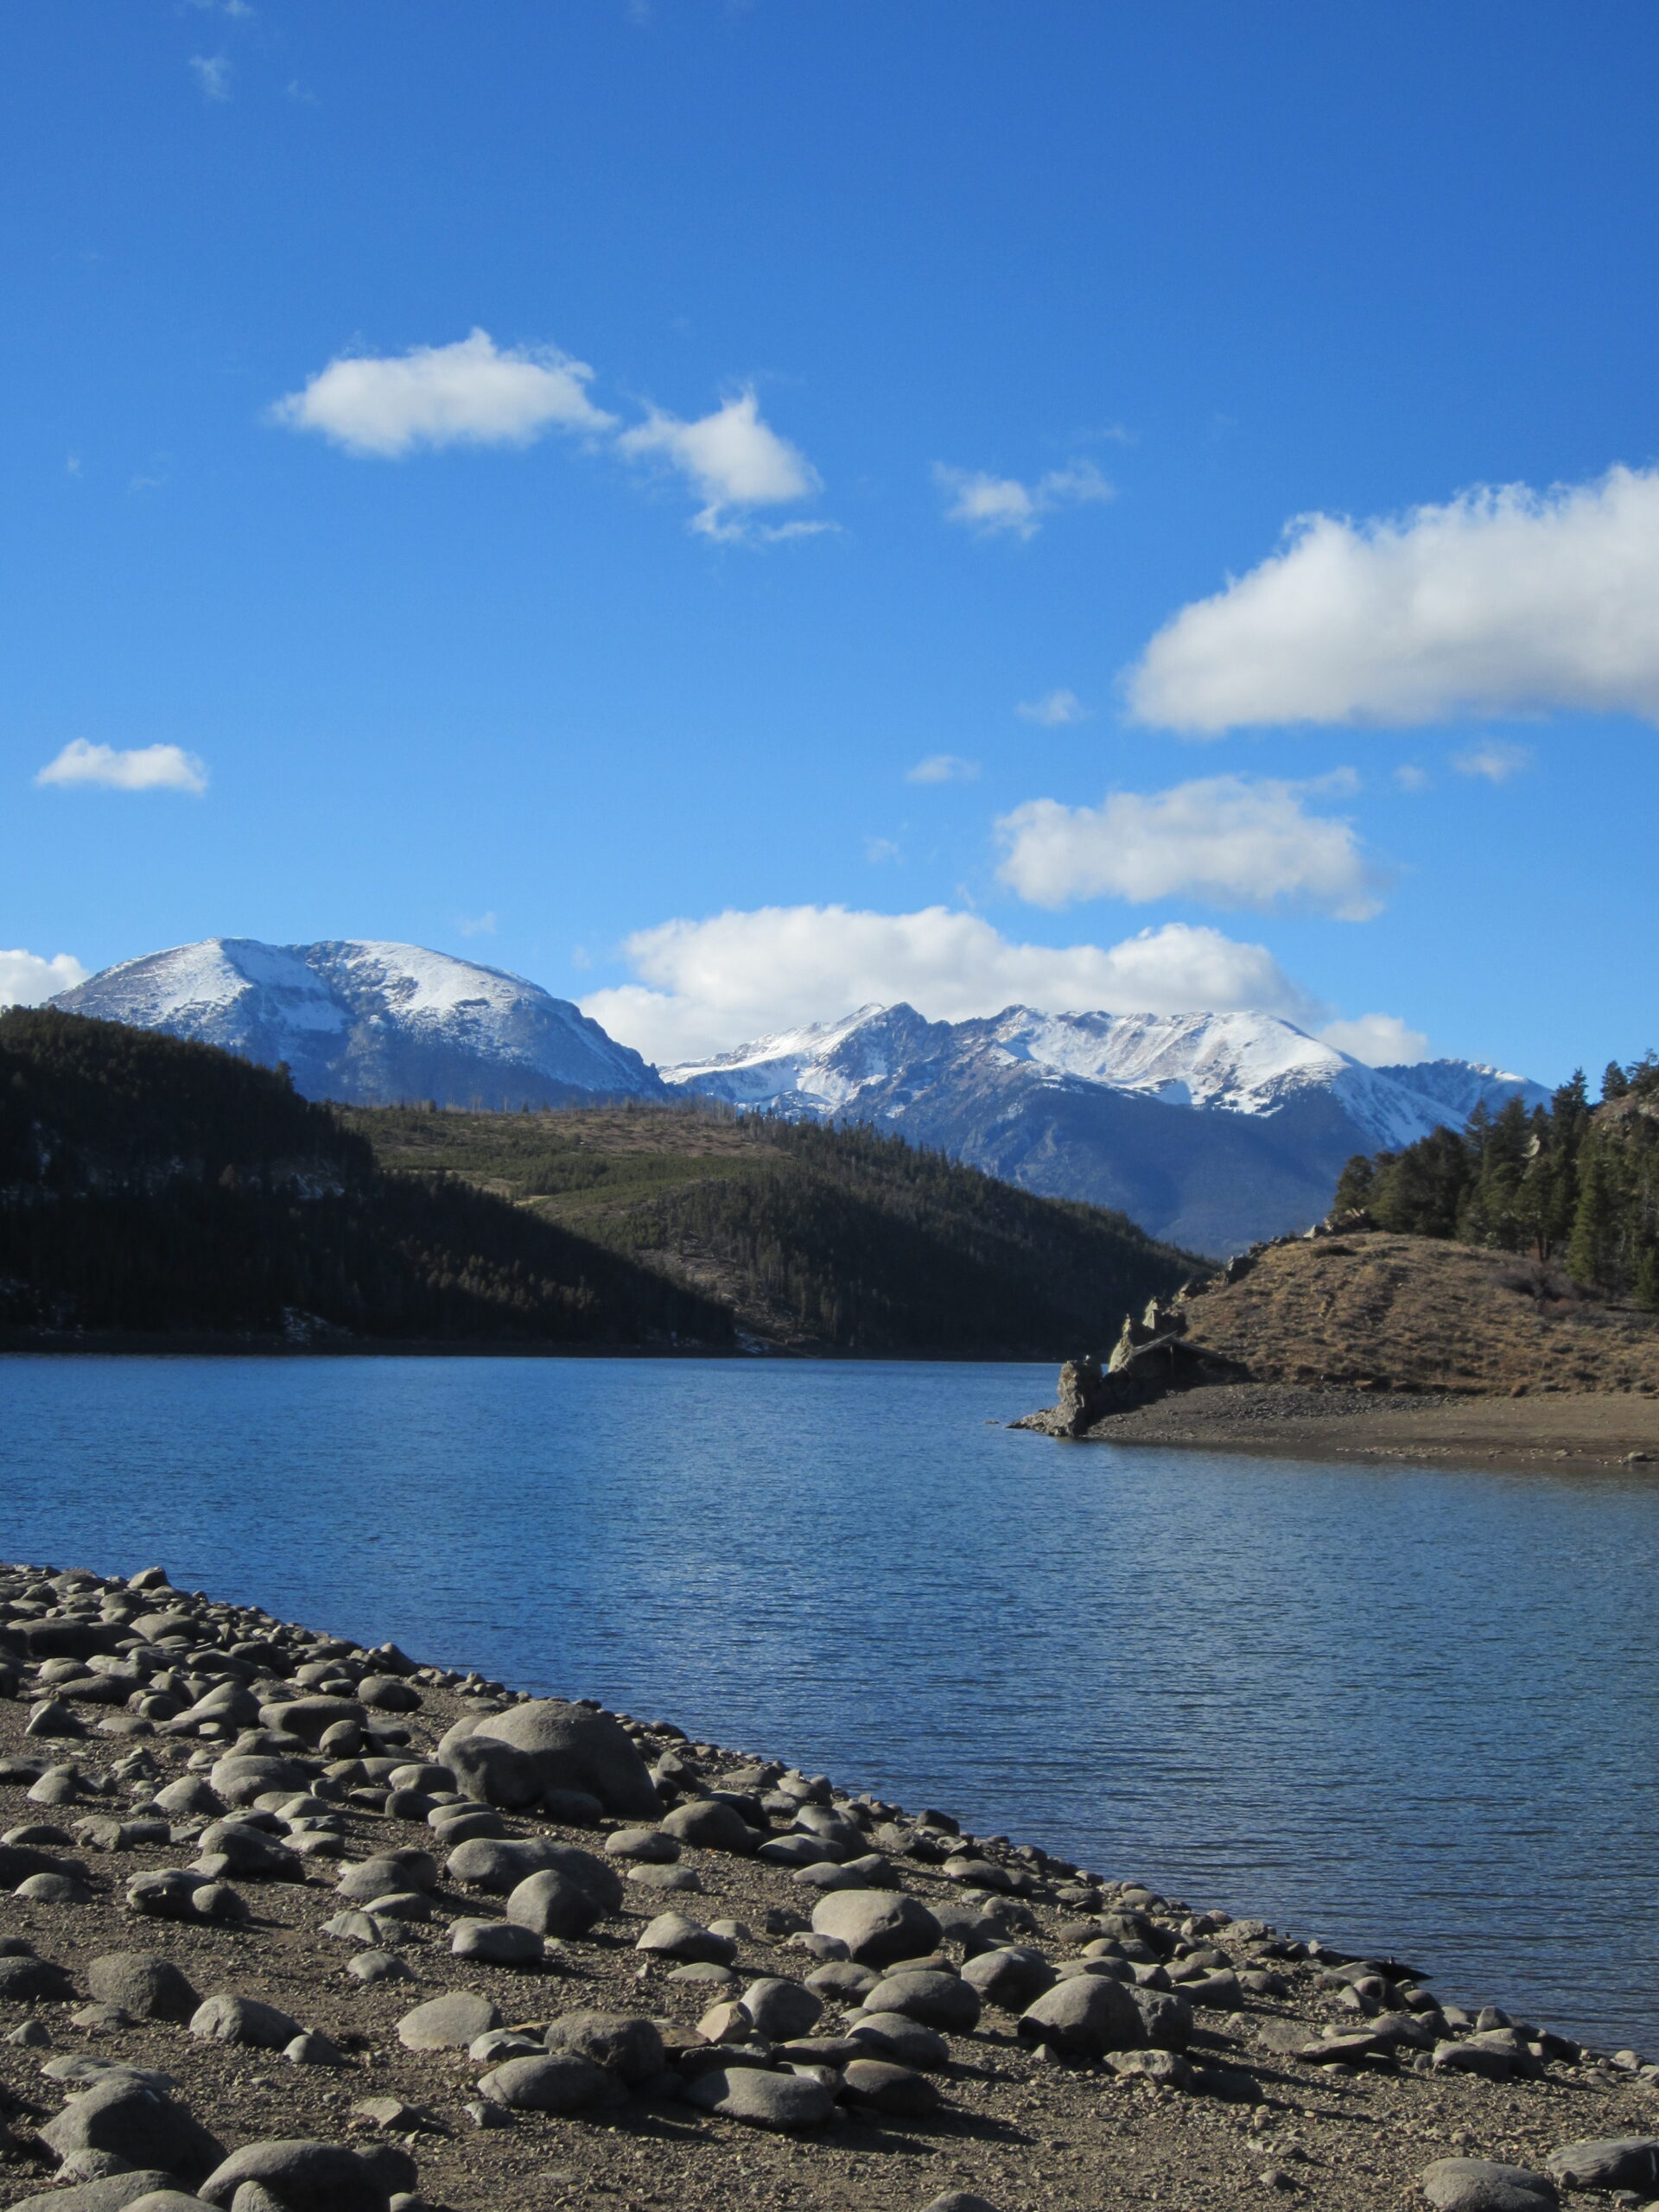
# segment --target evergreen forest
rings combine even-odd
[[[677,1103],[463,1113],[424,1106],[346,1109],[305,1101],[279,1070],[161,1033],[41,1008],[0,1014],[0,1331],[7,1342],[183,1338],[316,1344],[729,1350],[749,1339],[794,1351],[1054,1358],[1109,1342],[1126,1308],[1173,1290],[1198,1263],[1103,1209],[1041,1198],[868,1128],[826,1129]]]
[[[1334,1211],[1363,1210],[1380,1228],[1508,1250],[1559,1263],[1581,1288],[1650,1311],[1659,1309],[1659,1058],[1650,1052],[1629,1067],[1609,1063],[1594,1105],[1581,1071],[1530,1112],[1517,1097],[1493,1114],[1483,1105],[1461,1132],[1443,1127],[1402,1150],[1351,1159],[1338,1185]]]

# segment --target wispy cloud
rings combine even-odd
[[[979,915],[938,906],[897,915],[833,906],[770,907],[669,922],[631,936],[624,951],[638,981],[583,996],[582,1010],[659,1064],[684,1061],[801,1023],[835,1017],[868,1003],[909,1002],[931,1019],[953,1020],[995,1013],[1016,1002],[1050,1011],[1178,1012],[1262,1008],[1310,1026],[1331,1012],[1287,974],[1264,946],[1232,940],[1213,928],[1174,922],[1111,944],[1053,947],[1012,941]]]
[[[883,836],[869,836],[865,838],[865,854],[868,863],[877,865],[898,862],[902,857],[901,848],[896,841]]]
[[[1659,721],[1659,468],[1613,467],[1598,480],[1535,492],[1522,485],[1471,489],[1445,503],[1361,522],[1317,512],[1294,520],[1281,549],[1217,594],[1184,607],[1154,638],[1127,680],[1130,706],[1138,721],[1205,737],[1243,726],[1290,723],[1413,725],[1463,716],[1484,718],[1559,710],[1632,715]]]
[[[230,80],[232,65],[226,56],[189,56],[188,66],[194,73],[203,97],[212,103],[229,102],[231,97]]]
[[[1533,757],[1530,747],[1497,741],[1488,741],[1452,755],[1451,766],[1463,776],[1484,779],[1497,785],[1503,783],[1529,766]]]
[[[1035,535],[1047,516],[1065,506],[1107,501],[1115,496],[1114,489],[1091,461],[1078,458],[1028,484],[1020,480],[935,463],[934,480],[947,499],[944,518],[986,537],[1007,533],[1027,541]]]
[[[461,935],[469,938],[480,935],[494,935],[497,931],[497,918],[493,910],[474,918],[461,917],[458,918],[457,926]]]
[[[22,950],[0,950],[0,1005],[36,1005],[87,980],[88,972],[79,961],[67,953],[45,957]]]
[[[996,823],[1005,850],[1000,877],[1030,903],[1052,908],[1099,896],[1140,903],[1181,896],[1224,908],[1306,908],[1348,920],[1367,919],[1379,911],[1387,874],[1364,854],[1351,822],[1307,812],[1303,798],[1320,786],[1229,776],[1189,782],[1157,793],[1113,792],[1099,807],[1071,807],[1044,798],[1019,806]]]
[[[476,327],[467,339],[441,346],[418,346],[398,356],[342,355],[272,407],[271,420],[291,429],[316,432],[356,455],[397,459],[420,447],[527,445],[551,428],[590,435],[613,428],[616,418],[594,407],[584,389],[594,372],[553,346],[499,349],[486,331]]]
[[[906,781],[914,785],[934,785],[976,780],[981,773],[979,764],[950,753],[939,753],[925,758],[906,772]]]
[[[38,786],[95,785],[127,791],[173,790],[200,796],[207,789],[208,772],[200,759],[175,745],[159,743],[139,748],[122,749],[76,739],[66,745],[59,755],[38,772],[34,780]]]
[[[1431,779],[1427,771],[1416,764],[1403,764],[1395,768],[1393,779],[1399,789],[1411,794],[1420,793],[1430,787]]]
[[[1088,718],[1090,712],[1073,690],[1058,687],[1034,701],[1019,702],[1015,709],[1016,715],[1027,721],[1051,728],[1076,724]]]
[[[704,504],[689,525],[700,534],[727,542],[753,533],[775,540],[817,533],[829,525],[797,520],[780,525],[754,525],[752,510],[797,502],[821,490],[821,480],[800,449],[763,421],[753,388],[738,392],[707,416],[689,422],[659,410],[618,436],[618,449],[628,458],[660,460],[683,475]]]

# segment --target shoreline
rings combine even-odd
[[[1394,2204],[1435,2158],[1468,2154],[1537,2170],[1564,2144],[1648,2133],[1659,2121],[1659,2068],[1449,2002],[1395,1960],[1364,1961],[1083,1869],[1038,1849],[835,1788],[760,1757],[583,1705],[565,1706],[168,1587],[156,1569],[130,1580],[0,1567],[0,1666],[25,1696],[0,1700],[1,1886],[0,2098],[13,2150],[0,2161],[0,2204],[30,2203],[109,2082],[88,2082],[111,2064],[158,2069],[171,2101],[226,2149],[305,2140],[344,2147],[365,2212],[530,2212],[595,2192],[633,2203],[915,2211],[958,2188],[1006,2212],[1030,2205],[1230,2202],[1238,2190],[1313,2190],[1325,2206]],[[132,1954],[160,1955],[194,2000],[156,2016]],[[556,2075],[564,2105],[535,2107]]]
[[[302,1360],[387,1358],[624,1359],[798,1363],[906,1363],[967,1365],[1052,1365],[1053,1357],[1019,1351],[943,1352],[925,1348],[890,1351],[759,1343],[760,1347],[604,1343],[577,1344],[433,1339],[296,1343],[269,1336],[234,1338],[208,1332],[111,1332],[83,1340],[67,1341],[59,1333],[30,1338],[0,1335],[0,1361],[10,1357],[242,1357]]]
[[[1108,1414],[1070,1442],[1174,1447],[1334,1463],[1452,1462],[1522,1471],[1575,1465],[1602,1470],[1627,1465],[1636,1473],[1650,1462],[1659,1476],[1659,1400],[1630,1394],[1550,1393],[1522,1397],[1369,1393],[1289,1384],[1232,1383],[1176,1392],[1131,1410]],[[1012,1425],[1053,1435],[1039,1414]]]

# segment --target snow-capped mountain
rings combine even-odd
[[[845,1020],[765,1038],[734,1052],[662,1071],[671,1087],[796,1116],[874,1121],[1039,1192],[1119,1206],[1154,1234],[1215,1253],[1309,1222],[1326,1211],[1336,1178],[1350,1154],[1408,1144],[1443,1122],[1460,1125],[1482,1097],[1496,1105],[1518,1090],[1531,1105],[1548,1095],[1522,1077],[1458,1060],[1374,1070],[1270,1014],[1051,1014],[1020,1007],[963,1023],[928,1023],[910,1006],[867,1007]]]
[[[270,1065],[285,1060],[303,1095],[362,1103],[416,1099],[494,1108],[578,1103],[584,1097],[701,1096],[800,1117],[873,1122],[1039,1193],[1118,1207],[1154,1234],[1212,1255],[1312,1222],[1327,1211],[1338,1174],[1352,1153],[1399,1146],[1518,1092],[1530,1106],[1548,1095],[1522,1077],[1458,1059],[1371,1069],[1272,1014],[1046,1014],[1023,1007],[958,1023],[929,1022],[908,1005],[867,1006],[842,1020],[779,1033],[719,1056],[658,1072],[571,1004],[515,976],[410,945],[353,940],[285,947],[217,938],[112,967],[51,1001],[56,1007],[200,1039]]]
[[[213,938],[109,968],[50,1002],[60,1008],[201,1040],[268,1065],[286,1061],[302,1095],[359,1103],[434,1098],[442,1104],[497,1107],[566,1103],[582,1094],[664,1096],[655,1071],[577,1008],[522,978],[436,952],[400,944],[349,940],[281,947],[242,938]]]

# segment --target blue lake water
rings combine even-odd
[[[1036,1841],[1096,1869],[1356,1949],[1383,1948],[1430,1970],[1444,1999],[1497,2004],[1603,2044],[1659,2051],[1659,1480],[1636,1469],[1596,1475],[1332,1467],[1184,1452],[1062,1445],[996,1426],[1052,1395],[1052,1370],[1012,1365],[500,1360],[9,1359],[0,1360],[0,1557],[125,1573],[159,1560],[178,1583],[533,1689],[588,1696],[918,1806],[947,1808],[976,1832]]]

